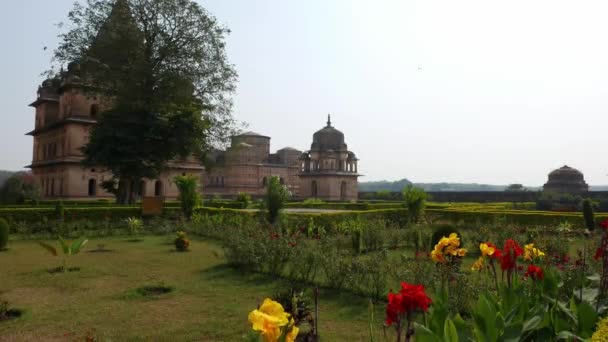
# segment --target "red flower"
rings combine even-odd
[[[532,264],[528,266],[528,269],[526,273],[525,272],[525,276],[530,277],[534,280],[542,280],[543,278],[543,272],[541,268]]]
[[[517,242],[511,239],[505,240],[505,244],[500,259],[501,263],[501,268],[504,272],[504,270],[511,270],[515,268],[516,264],[516,259],[523,254],[523,250],[517,243]]]
[[[600,223],[600,226],[605,229],[608,229],[608,219],[605,220]]]
[[[386,324],[390,325],[394,322],[399,322],[401,319],[401,315],[414,312],[419,310],[424,312],[428,311],[428,308],[431,303],[431,299],[426,294],[423,285],[414,285],[403,282],[401,284],[401,289],[399,293],[393,293],[391,290],[388,295],[388,303],[386,313],[387,313]]]
[[[604,254],[604,250],[601,248],[597,248],[596,252],[594,256],[594,258],[596,261],[602,258]]]

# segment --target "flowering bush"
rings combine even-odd
[[[293,342],[298,335],[299,329],[295,324],[293,318],[290,318],[290,314],[286,312],[281,304],[268,298],[267,297],[259,308],[250,312],[248,318],[253,330],[259,333],[264,342],[275,342],[279,341],[284,342]]]

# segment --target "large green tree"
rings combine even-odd
[[[84,147],[85,164],[106,166],[115,176],[116,189],[109,182],[105,185],[118,195],[119,202],[133,203],[141,178],[154,178],[167,167],[168,163],[192,155],[201,156],[210,146],[221,144],[233,131],[235,123],[231,115],[231,96],[234,91],[237,76],[233,66],[228,62],[225,50],[225,38],[229,31],[197,3],[189,0],[88,0],[85,4],[77,3],[69,15],[70,29],[61,36],[62,42],[56,51],[55,58],[59,65],[72,63],[70,71],[77,74],[90,91],[104,94],[111,102],[111,106],[101,117],[91,133],[89,143]]]

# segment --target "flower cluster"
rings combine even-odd
[[[481,243],[480,246],[481,255],[471,268],[471,270],[475,271],[479,271],[483,268],[485,261],[486,257],[493,259],[500,259],[502,254],[500,250],[493,244],[489,242]]]
[[[528,261],[532,261],[536,259],[541,258],[545,256],[545,253],[536,248],[535,248],[533,243],[524,246],[524,260]]]
[[[504,276],[505,271],[509,285],[514,271],[523,271],[523,266],[517,266],[517,259],[523,256],[524,261],[532,262],[545,256],[545,253],[535,247],[533,243],[527,244],[522,248],[514,239],[509,239],[505,241],[503,249],[499,250],[496,246],[488,242],[480,244],[481,257],[472,265],[471,270],[476,271],[482,270],[486,259],[489,258],[490,262],[490,266],[495,278],[495,282],[497,283],[496,271],[493,262],[496,259],[499,263]],[[524,275],[534,280],[543,280],[543,272],[541,268],[533,264],[529,264],[527,271]]]
[[[397,293],[389,292],[388,299],[386,324],[390,326],[394,323],[401,321],[404,315],[411,314],[417,311],[427,312],[432,300],[427,296],[423,285],[413,285],[405,282],[401,282],[401,290]]]
[[[452,233],[447,237],[442,237],[439,242],[435,245],[434,249],[431,253],[432,260],[436,263],[440,263],[445,264],[449,262],[449,258],[456,257],[465,257],[467,250],[463,248],[460,248],[460,239],[456,233]]]
[[[531,263],[528,267],[527,271],[525,274],[526,277],[529,277],[533,279],[534,280],[542,280],[543,278],[543,270],[539,267],[532,264]]]
[[[264,342],[273,342],[280,341],[291,342],[295,341],[299,331],[299,329],[295,324],[289,313],[285,312],[281,304],[268,298],[267,297],[259,308],[250,312],[248,318],[253,330],[259,332],[262,337]]]

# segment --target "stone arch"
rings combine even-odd
[[[97,180],[93,178],[90,178],[88,182],[88,195],[89,197],[93,197],[97,195]]]
[[[318,195],[318,187],[316,179],[311,182],[311,193],[312,197],[317,197]]]
[[[141,180],[139,184],[138,193],[139,196],[142,197],[146,195],[146,182],[145,180]]]
[[[347,196],[347,185],[346,181],[342,181],[340,185],[340,199],[342,200],[346,200]]]

